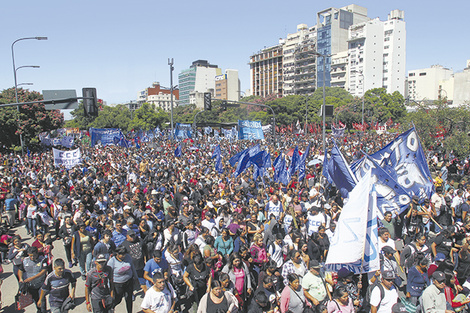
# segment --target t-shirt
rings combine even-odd
[[[32,261],[30,257],[26,257],[23,262],[19,269],[23,272],[23,280],[27,278],[35,276],[43,270],[47,270],[47,259],[43,256],[38,256],[37,260]],[[45,275],[35,279],[30,282],[30,285],[32,288],[39,289],[42,285],[45,279]]]
[[[57,276],[54,271],[49,274],[46,278],[42,287],[43,291],[49,292],[49,300],[51,307],[61,307],[66,298],[69,296],[69,284],[75,284],[76,280],[70,270],[65,269],[62,277]]]
[[[245,273],[243,269],[238,269],[234,267],[233,269],[235,276],[235,286],[239,294],[243,294],[243,290],[245,278]]]
[[[201,288],[206,287],[208,279],[209,279],[210,272],[208,268],[204,265],[203,264],[204,267],[202,271],[200,272],[196,269],[194,264],[192,263],[186,268],[186,272],[188,272],[190,280],[193,285],[193,287],[197,288]]]
[[[144,268],[145,265],[141,241],[136,239],[136,241],[134,242],[130,242],[127,240],[122,243],[122,246],[126,248],[128,253],[132,258],[133,263],[136,269],[136,270],[140,270]]]
[[[15,206],[16,205],[18,204],[18,200],[14,198],[10,198],[5,200],[5,210],[8,211],[14,211],[16,209]]]
[[[391,289],[388,289],[384,287],[383,299],[380,301],[381,297],[381,292],[379,287],[374,287],[371,293],[370,300],[370,304],[376,307],[379,306],[378,313],[390,313],[392,310],[392,306],[397,303],[398,295],[398,294],[396,290],[392,285]]]
[[[124,283],[133,278],[135,273],[135,276],[138,276],[135,272],[135,267],[134,267],[131,256],[127,253],[122,261],[118,261],[117,257],[113,257],[108,261],[107,265],[112,268],[113,272],[113,282],[118,283]]]
[[[168,265],[167,261],[163,259],[160,263],[155,262],[153,258],[146,262],[144,269],[144,272],[148,272],[148,276],[152,278],[153,280],[153,276],[158,272],[163,272],[167,270],[168,269]],[[146,281],[146,284],[149,288],[153,286],[149,281]]]
[[[302,287],[313,297],[320,302],[324,300],[327,294],[327,292],[324,284],[322,278],[313,274],[310,271],[303,277],[302,282]]]
[[[91,288],[91,299],[96,300],[104,299],[106,296],[110,295],[111,289],[111,284],[113,280],[113,270],[109,266],[105,266],[102,271],[98,271],[96,268],[93,268],[88,272],[85,284],[86,288]]]
[[[325,219],[323,215],[321,214],[312,215],[314,214],[308,214],[308,234],[310,237],[313,233],[318,231],[319,226],[321,226],[324,222],[325,224]]]
[[[149,309],[156,313],[165,313],[169,312],[172,305],[172,301],[176,298],[176,294],[174,290],[170,284],[166,284],[165,289],[161,292],[157,291],[154,287],[148,289],[141,304],[141,309]]]

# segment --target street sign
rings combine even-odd
[[[78,105],[76,91],[74,90],[42,90],[44,100],[48,101],[52,100],[67,99],[71,100],[67,102],[63,102],[52,104],[45,104],[45,110],[52,110],[73,109],[77,109]]]

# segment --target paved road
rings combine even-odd
[[[18,288],[18,283],[15,276],[12,273],[12,264],[3,264],[4,272],[1,277],[3,281],[1,288],[3,308],[0,312],[11,313],[15,312],[36,313],[36,308],[34,304],[31,305],[23,311],[16,310],[14,302],[15,295],[17,294]],[[80,277],[78,266],[74,266],[71,270],[77,278],[76,301],[78,305],[72,312],[87,312],[85,304],[85,286],[84,282]],[[61,240],[54,241],[54,247],[53,251],[54,258],[63,258],[66,262],[66,266],[68,266],[66,259],[65,251]],[[24,226],[18,226],[11,231],[21,236],[25,242],[31,245],[34,240],[28,236]],[[141,289],[139,292],[135,292],[136,294],[135,300],[133,304],[133,312],[142,312],[140,307],[142,300],[143,293]],[[126,313],[125,302],[123,299],[122,301],[115,309],[115,313]],[[49,310],[49,303],[46,304]]]

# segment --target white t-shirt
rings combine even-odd
[[[313,215],[309,213],[308,216],[308,236],[309,236],[313,235],[311,234],[318,231],[319,226],[321,226],[324,222],[325,224],[325,219],[323,215],[324,214],[319,214]]]
[[[381,296],[380,289],[378,286],[372,290],[370,298],[370,304],[376,307],[380,304],[379,308],[377,312],[378,313],[391,313],[392,311],[392,306],[397,303],[398,295],[398,294],[396,290],[392,285],[392,289],[388,289],[384,287],[384,298],[380,301]]]
[[[388,246],[396,250],[395,242],[390,237],[387,242],[383,243],[381,238],[379,238],[378,243],[379,251],[381,251],[383,247]]]
[[[149,309],[156,313],[165,313],[169,312],[172,305],[172,299],[176,299],[176,294],[171,284],[168,284],[162,292],[156,291],[154,287],[148,289],[143,300],[141,304],[141,309]]]

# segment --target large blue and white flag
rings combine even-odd
[[[284,157],[282,157],[280,161],[280,163],[279,168],[280,166],[279,172],[277,177],[279,182],[285,185],[287,185],[288,184],[290,180],[290,176],[288,171],[287,169],[286,162]]]
[[[420,201],[431,197],[434,187],[428,165],[420,142],[415,128],[413,127],[399,136],[382,149],[369,156],[381,166],[399,185],[405,189],[410,196],[417,195],[420,199]]]
[[[238,163],[237,167],[234,173],[234,176],[237,177],[247,168],[249,167],[250,159],[250,155],[247,151],[247,153],[245,153]]]
[[[274,172],[274,176],[273,177],[274,181],[278,181],[279,173],[281,169],[281,163],[283,158],[282,151],[276,158],[273,163]]]
[[[306,161],[309,155],[310,151],[310,141],[308,145],[308,146],[304,152],[304,153],[300,158],[300,162],[298,168],[299,182],[301,182],[305,176],[306,170]]]
[[[357,183],[357,179],[352,172],[344,157],[335,143],[331,151],[331,157],[328,163],[328,174],[330,178],[335,184],[339,191],[340,191],[343,198],[348,198],[348,193],[353,190],[353,189]]]
[[[345,130],[345,128],[336,128],[332,125],[331,129],[332,131],[333,136],[336,138],[338,138],[344,136]]]
[[[207,135],[211,134],[212,130],[213,129],[209,126],[204,128],[204,133]]]
[[[357,274],[372,272],[380,269],[380,263],[378,247],[377,218],[376,192],[373,188],[372,179],[370,173],[364,176],[350,193],[350,198],[343,208],[334,234],[330,244],[325,266],[325,270],[336,272],[344,267]]]
[[[181,157],[182,155],[182,150],[180,145],[177,145],[179,146],[175,149],[174,154],[175,157]]]
[[[395,214],[404,212],[408,207],[411,201],[411,197],[403,187],[402,187],[367,154],[357,168],[356,174],[357,180],[371,172],[372,179],[377,195],[377,205],[379,210],[378,213],[380,219],[382,219],[385,212],[389,211]]]
[[[229,159],[229,162],[232,167],[236,165],[236,164],[240,159],[248,150],[248,148],[239,152],[233,156]]]

